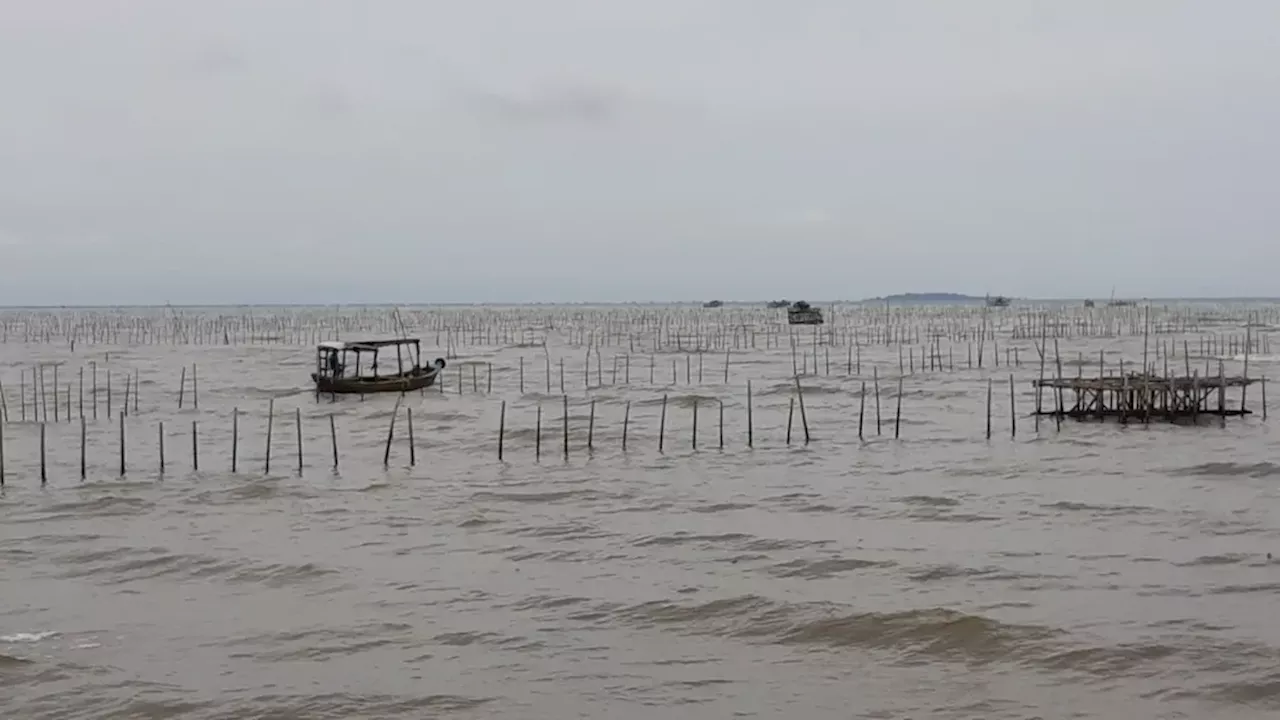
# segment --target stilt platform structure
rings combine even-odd
[[[1252,415],[1246,404],[1248,386],[1261,382],[1262,419],[1266,419],[1266,379],[1224,375],[1220,366],[1218,377],[1201,378],[1198,373],[1190,376],[1162,376],[1152,373],[1131,372],[1097,377],[1042,378],[1032,382],[1037,389],[1037,415],[1065,418],[1105,420],[1111,418],[1126,423],[1131,421],[1148,422],[1153,419],[1175,422],[1196,423],[1201,416],[1219,417],[1224,424],[1227,417]],[[1055,401],[1049,409],[1043,407],[1041,392],[1047,389]],[[1228,402],[1229,390],[1239,389],[1239,404],[1233,408]],[[1067,395],[1074,399],[1067,403]]]

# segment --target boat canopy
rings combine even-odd
[[[407,338],[403,339],[373,340],[347,342],[341,341],[325,341],[318,344],[317,349],[337,352],[342,351],[365,352],[375,352],[380,348],[392,346],[417,345],[420,341],[416,338]]]

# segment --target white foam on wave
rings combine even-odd
[[[57,631],[45,631],[47,632],[23,633],[18,633],[0,636],[0,642],[9,643],[36,643],[58,635]]]

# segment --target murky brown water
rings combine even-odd
[[[996,392],[996,438],[984,440],[987,372],[1007,394],[1008,368],[916,373],[905,380],[900,441],[892,440],[897,348],[863,348],[863,376],[882,376],[884,435],[876,438],[870,404],[866,442],[856,439],[860,379],[847,376],[843,359],[804,381],[812,444],[784,446],[791,360],[788,348],[735,352],[727,387],[719,354],[708,353],[702,385],[684,385],[684,355],[658,355],[658,384],[648,384],[648,356],[636,357],[630,384],[611,384],[612,355],[629,349],[605,346],[590,455],[582,347],[563,347],[552,333],[553,394],[545,396],[542,348],[464,347],[450,369],[448,392],[411,395],[419,463],[410,469],[402,414],[389,469],[381,467],[392,397],[315,402],[305,389],[312,350],[291,345],[91,347],[0,345],[10,418],[15,418],[18,370],[39,362],[66,361],[60,383],[90,359],[142,380],[138,413],[128,420],[128,475],[120,479],[116,420],[88,421],[89,482],[79,482],[79,422],[47,425],[48,485],[40,487],[38,425],[14,422],[4,427],[7,483],[0,501],[0,714],[6,718],[956,718],[1263,718],[1280,711],[1280,627],[1273,619],[1280,588],[1280,552],[1280,442],[1260,417],[1197,428],[1044,423],[1021,417],[1016,441],[1008,437],[1008,400]],[[1063,356],[1108,350],[1108,360],[1142,358],[1140,338],[1062,341]],[[179,369],[199,362],[201,408],[175,409]],[[558,359],[565,358],[571,419],[570,458],[562,458]],[[263,475],[267,397],[276,398],[272,474]],[[229,473],[230,408],[241,408],[239,473]],[[745,448],[745,381],[753,379],[756,448]],[[294,407],[303,408],[306,469],[296,473]],[[495,459],[500,400],[508,400],[505,465]],[[544,402],[542,459],[534,461],[534,405]],[[335,412],[342,462],[333,472],[327,415]],[[1029,362],[1017,372],[1020,409],[1031,409]],[[200,420],[200,472],[191,472],[190,420]],[[156,435],[165,420],[168,471],[159,478]],[[669,396],[664,455],[656,447],[662,394]],[[459,395],[455,367],[479,361],[476,393],[467,368]],[[1254,359],[1250,374],[1276,374],[1274,358]],[[627,453],[619,447],[625,402],[631,401]],[[698,451],[690,441],[694,397],[700,406]],[[528,395],[517,392],[519,357],[525,357]],[[724,400],[726,449],[719,451],[719,400]],[[670,358],[679,358],[680,385],[668,386]],[[492,361],[494,392],[483,393]]]

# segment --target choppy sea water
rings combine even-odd
[[[382,459],[394,398],[315,400],[305,388],[313,357],[308,346],[0,346],[11,420],[19,370],[40,362],[88,363],[140,378],[139,409],[127,421],[129,471],[119,478],[116,418],[87,422],[89,481],[79,481],[79,421],[47,424],[48,485],[39,485],[38,425],[18,422],[5,426],[7,483],[0,500],[0,715],[7,718],[652,718],[794,717],[817,718],[1262,718],[1280,711],[1280,628],[1273,620],[1280,577],[1280,444],[1260,417],[1189,427],[1042,422],[1020,416],[1017,438],[1009,438],[1007,377],[1014,372],[1021,413],[1031,410],[1030,367],[917,372],[905,378],[900,440],[892,439],[898,348],[862,348],[862,378],[848,374],[842,348],[803,381],[812,442],[805,446],[797,417],[790,448],[784,442],[792,385],[789,347],[735,351],[727,386],[717,353],[706,354],[703,383],[686,384],[684,354],[660,354],[652,386],[645,355],[636,355],[629,384],[611,379],[612,356],[630,349],[603,346],[583,390],[583,351],[553,332],[548,347],[461,347],[444,389],[405,397],[414,414],[417,464],[410,468],[402,413],[387,468]],[[1142,338],[1063,341],[1064,353],[1141,359]],[[875,366],[882,381],[882,435],[865,405],[865,440],[857,439],[860,388]],[[201,408],[175,408],[179,372],[198,363]],[[565,359],[571,454],[564,459],[558,361]],[[266,405],[274,399],[273,470],[264,474]],[[984,439],[987,376],[996,378],[994,438]],[[231,408],[240,408],[238,473],[229,472]],[[746,448],[745,382],[753,379],[754,449]],[[294,408],[303,410],[304,468],[297,473]],[[498,416],[507,399],[505,463],[496,461]],[[190,421],[199,422],[200,471],[191,471]],[[166,421],[167,472],[158,472],[158,422]],[[334,413],[341,461],[332,469],[328,414]],[[663,454],[656,449],[662,395],[669,397]],[[543,403],[542,457],[534,460],[536,406]],[[690,441],[694,400],[700,408],[698,450]],[[1251,360],[1251,373],[1275,373],[1275,360]],[[597,401],[591,452],[586,451],[591,397]],[[629,400],[628,451],[620,449],[622,417]],[[719,449],[719,401],[725,406],[725,449]],[[517,390],[520,357],[526,362],[526,394]],[[546,392],[544,357],[552,357],[552,392]]]

